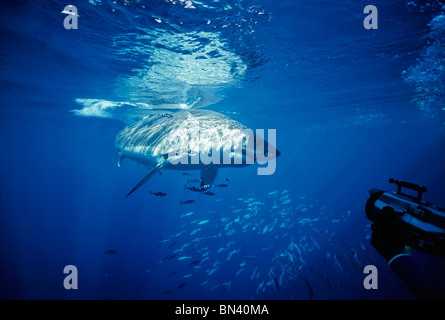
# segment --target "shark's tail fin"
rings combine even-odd
[[[138,102],[126,102],[112,101],[97,99],[75,99],[75,102],[81,106],[81,109],[72,110],[75,114],[79,116],[104,118],[118,120],[128,124],[136,122],[148,116],[159,116],[160,113],[164,112],[172,113],[193,107],[186,104],[162,104],[154,105]]]

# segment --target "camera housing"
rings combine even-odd
[[[371,189],[368,191],[370,195],[365,208],[367,218],[375,223],[386,223],[383,221],[394,221],[394,231],[409,246],[419,251],[424,252],[440,257],[445,257],[445,209],[439,207],[431,203],[422,200],[423,193],[427,191],[426,187],[404,181],[396,180],[391,178],[388,182],[396,184],[398,188],[397,192],[389,192],[376,189]],[[417,192],[417,196],[413,196],[402,192],[402,188],[406,188]]]

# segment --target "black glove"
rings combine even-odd
[[[373,231],[371,243],[376,250],[388,261],[396,255],[404,253],[405,246],[405,242],[399,231],[399,223],[397,214],[391,207],[387,207],[382,209],[382,210],[374,220],[374,222],[371,228]]]

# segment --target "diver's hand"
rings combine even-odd
[[[372,236],[371,243],[376,250],[388,261],[392,259],[396,255],[404,253],[405,243],[398,230],[398,220],[396,214],[390,209],[384,208],[375,221],[371,227],[373,231]]]

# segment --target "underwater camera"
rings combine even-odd
[[[430,203],[422,200],[422,194],[427,191],[426,187],[403,181],[391,179],[388,182],[396,184],[398,188],[397,193],[384,191],[376,189],[369,189],[370,198],[367,201],[365,210],[368,219],[376,223],[387,223],[392,227],[391,232],[402,239],[405,244],[419,251],[440,257],[445,257],[445,209],[441,208]],[[401,192],[403,187],[418,192],[416,196],[409,195]]]

